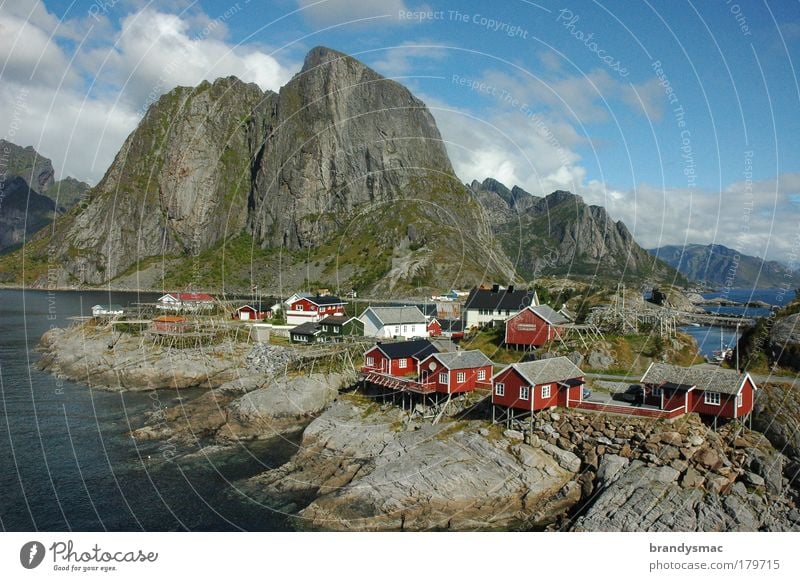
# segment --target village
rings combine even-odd
[[[136,307],[137,313],[119,305],[94,305],[91,319],[108,325],[118,333],[133,332],[145,335],[156,344],[170,348],[200,347],[226,332],[256,343],[287,345],[300,350],[304,361],[318,362],[346,352],[346,362],[358,375],[350,388],[382,402],[390,401],[401,409],[437,424],[441,418],[477,409],[485,410],[487,420],[526,433],[532,432],[537,413],[555,408],[671,421],[693,412],[713,427],[733,421],[745,427],[751,419],[757,387],[750,374],[711,365],[680,365],[653,358],[639,378],[615,381],[581,370],[584,359],[573,347],[582,345],[587,348],[603,340],[608,318],[588,317],[579,325],[574,314],[562,306],[558,310],[540,301],[536,290],[496,285],[476,287],[467,292],[452,290],[424,303],[369,303],[355,315],[354,304],[319,288],[316,292],[298,292],[265,308],[261,301],[220,301],[208,293],[182,292],[164,294],[154,304]],[[650,314],[651,333],[675,335],[674,321],[654,320],[666,316]],[[492,333],[495,343],[474,339]]]

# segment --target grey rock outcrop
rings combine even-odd
[[[306,491],[313,495],[313,501],[298,513],[300,527],[327,530],[479,530],[540,525],[549,521],[580,498],[580,488],[570,481],[573,474],[561,468],[552,457],[542,451],[523,444],[517,444],[509,448],[505,440],[495,441],[470,429],[453,431],[445,425],[422,424],[414,431],[396,431],[389,416],[379,413],[364,417],[363,410],[347,402],[336,402],[306,429],[298,455],[284,466],[251,479],[248,488],[274,498]]]
[[[319,46],[308,53],[302,70],[276,94],[231,77],[170,91],[149,108],[136,130],[129,136],[81,213],[61,223],[55,235],[57,259],[64,267],[63,282],[98,284],[112,280],[143,258],[163,256],[179,261],[217,247],[229,238],[246,234],[263,248],[307,249],[330,243],[333,236],[347,234],[346,242],[360,247],[340,251],[337,279],[351,277],[362,286],[375,286],[380,293],[401,283],[411,289],[447,279],[455,286],[471,283],[477,275],[512,279],[515,271],[486,228],[480,227],[480,207],[455,176],[434,119],[424,104],[398,83],[382,77],[352,57]],[[468,244],[463,244],[465,224],[469,224]],[[367,265],[359,251],[374,257]]]

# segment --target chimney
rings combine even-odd
[[[493,284],[491,290],[492,293],[496,293],[499,292],[499,285],[497,284]]]

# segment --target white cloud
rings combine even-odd
[[[117,31],[104,15],[96,20],[85,15],[78,19],[59,21],[38,2],[26,0],[19,3],[6,2],[0,5],[0,64],[3,82],[0,86],[0,106],[6,111],[15,111],[14,128],[0,126],[0,135],[23,146],[32,145],[43,155],[52,159],[58,175],[70,175],[92,183],[100,179],[128,134],[134,129],[146,107],[158,97],[178,85],[195,85],[203,81],[232,75],[275,91],[291,77],[291,71],[259,46],[228,44],[224,39],[227,33],[225,22],[196,11],[179,16],[146,8],[123,18]],[[59,37],[82,41],[81,33],[89,33],[87,48],[74,55],[67,53],[58,42]]]

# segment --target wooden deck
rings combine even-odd
[[[659,419],[672,419],[680,416],[686,413],[684,405],[670,410],[663,410],[647,407],[641,407],[608,403],[583,401],[581,402],[570,402],[568,407],[571,409],[577,409],[607,413],[645,417]]]
[[[363,380],[369,383],[397,391],[404,391],[422,394],[429,394],[435,392],[435,383],[431,382],[422,383],[412,378],[399,377],[372,371],[363,371],[365,375]]]

